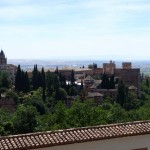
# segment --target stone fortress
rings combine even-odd
[[[122,62],[122,67],[120,68],[116,68],[115,62],[110,61],[109,63],[105,63],[103,64],[103,68],[97,68],[93,70],[93,73],[96,74],[104,74],[104,73],[108,75],[108,76],[113,75],[114,75],[116,81],[117,80],[123,80],[130,91],[132,91],[138,95],[139,97],[140,95],[140,79],[141,81],[140,73],[140,69],[138,68],[134,68],[132,67],[132,63],[130,62]],[[106,90],[102,89],[98,91],[104,94],[104,95],[109,96],[115,97],[117,94],[117,89],[112,89]]]
[[[84,87],[88,93],[87,96],[87,98],[91,98],[95,99],[96,103],[100,103],[102,101],[103,97],[107,97],[108,96],[114,98],[116,98],[117,94],[117,87],[114,89],[99,89],[98,86],[103,81],[100,79],[94,79],[94,76],[101,76],[105,73],[109,78],[112,75],[114,75],[115,81],[118,80],[123,80],[126,85],[130,91],[134,92],[137,96],[140,96],[140,82],[141,78],[140,73],[140,68],[133,68],[131,62],[124,62],[122,63],[122,67],[118,68],[116,66],[115,62],[111,61],[108,63],[103,63],[103,67],[99,67],[91,69],[86,68],[74,69],[76,81],[77,84],[81,84],[81,81],[83,81],[84,85]],[[65,75],[68,80],[71,75],[71,71],[73,70],[69,69],[71,70],[60,70],[58,71],[62,73],[62,75]],[[70,101],[71,101],[75,98],[69,97],[69,101],[68,103],[72,103]]]
[[[105,63],[103,64],[103,68],[96,68],[94,71],[95,74],[102,74],[104,73],[108,75],[114,75],[116,79],[121,79],[125,82],[127,86],[131,88],[131,87],[136,89],[139,91],[137,91],[139,94],[140,90],[140,68],[132,68],[132,63],[130,62],[123,62],[122,64],[122,68],[116,68],[115,62],[110,61],[109,63]]]
[[[114,75],[115,79],[119,79],[123,80],[128,87],[131,87],[137,89],[137,92],[140,92],[140,68],[133,68],[131,62],[122,62],[122,67],[118,68],[117,69],[115,62],[111,61],[108,63],[103,63],[103,67],[99,67],[91,69],[85,68],[80,68],[74,69],[76,79],[82,79],[86,81],[85,76],[85,75],[88,76],[94,77],[93,76],[97,75],[101,75],[105,73],[106,74],[109,76]],[[66,79],[70,80],[71,73],[72,69],[59,69],[59,73],[60,71],[62,75],[66,76]],[[92,78],[90,79],[93,80]]]

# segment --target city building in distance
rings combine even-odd
[[[128,89],[128,90],[133,92],[138,96],[140,96],[140,83],[141,81],[140,68],[133,68],[131,62],[122,62],[122,66],[121,68],[117,68],[115,62],[111,61],[108,63],[103,63],[103,67],[99,67],[88,69],[90,68],[75,68],[74,71],[76,80],[76,84],[77,84],[81,85],[81,81],[83,81],[84,87],[88,93],[87,97],[91,98],[92,97],[97,101],[101,101],[102,99],[102,97],[106,97],[108,96],[114,98],[116,98],[117,94],[117,85],[118,85],[117,81],[122,80],[126,85]],[[102,81],[102,77],[105,73],[106,74],[110,81],[111,76],[114,76],[115,86],[114,88],[102,88],[101,85]],[[70,80],[71,76],[72,69],[60,69],[59,72],[66,77],[67,80]],[[94,77],[98,77],[100,79],[95,79]],[[70,101],[70,96],[69,99]]]

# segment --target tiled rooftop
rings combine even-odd
[[[103,97],[104,95],[97,92],[91,92],[93,93],[89,92],[88,93],[88,97]]]
[[[83,80],[87,80],[94,81],[94,79],[89,75]]]
[[[41,132],[28,134],[18,135],[7,136],[5,137],[0,137],[0,150],[15,150],[20,149],[18,150],[25,149],[34,149],[46,147],[50,147],[52,146],[69,144],[85,142],[91,141],[102,140],[113,138],[114,138],[139,135],[150,134],[150,121],[140,121],[136,122],[123,123],[117,124],[105,125],[90,127],[72,129],[47,132]]]

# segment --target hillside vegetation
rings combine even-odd
[[[134,93],[127,92],[124,83],[121,81],[118,86],[118,94],[116,100],[109,97],[105,97],[102,103],[98,105],[91,99],[83,98],[85,92],[82,84],[78,87],[74,82],[74,74],[72,71],[71,84],[67,85],[65,78],[59,74],[58,70],[56,69],[55,73],[48,72],[45,74],[43,68],[40,73],[35,65],[31,79],[28,78],[28,74],[24,72],[19,65],[16,77],[15,89],[9,79],[9,76],[3,73],[0,73],[0,82],[1,94],[8,98],[13,98],[15,102],[15,109],[11,111],[7,109],[0,108],[0,135],[4,136],[5,135],[18,134],[52,130],[71,128],[90,126],[94,126],[104,124],[109,124],[123,122],[127,122],[141,120],[150,120],[150,84],[149,79],[144,78],[141,82],[141,98],[137,97]],[[70,107],[66,106],[65,102],[67,95],[74,96],[78,96]]]

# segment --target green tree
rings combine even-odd
[[[56,75],[59,76],[59,72],[58,67],[57,65],[55,72]]]
[[[31,96],[27,98],[24,102],[24,104],[28,106],[29,105],[30,106],[34,106],[36,109],[38,113],[39,111],[40,115],[46,114],[45,113],[47,112],[47,108],[45,103],[42,98],[43,98],[43,92],[42,94],[43,88],[40,87],[40,88],[33,92]]]
[[[5,132],[4,127],[0,126],[0,136],[4,136],[5,134]]]
[[[74,96],[78,95],[78,90],[75,86],[71,86],[69,90],[69,94],[70,96]]]
[[[27,71],[26,71],[24,75],[25,85],[24,93],[25,92],[29,92],[30,90],[30,83]]]
[[[96,69],[97,68],[97,64],[95,63],[91,64],[89,64],[88,67],[90,69]]]
[[[37,112],[35,108],[35,107],[30,106],[26,106],[26,107],[22,105],[21,106],[20,105],[14,114],[13,118],[14,132],[16,134],[20,134],[29,133],[33,132],[35,128],[37,125],[37,119],[36,121]]]
[[[13,123],[10,121],[6,121],[8,122],[4,122],[4,127],[5,135],[9,135],[13,133]]]
[[[102,89],[109,89],[110,87],[109,79],[107,75],[104,73],[102,77],[102,81],[101,86]]]
[[[93,69],[96,69],[97,68],[97,64],[95,63],[93,63]]]
[[[73,69],[71,72],[71,85],[74,85],[75,84],[75,80],[74,71]]]
[[[34,90],[38,89],[39,86],[38,79],[39,72],[37,68],[37,65],[34,65],[34,68],[32,72],[32,85]]]
[[[60,85],[59,78],[56,74],[53,74],[53,85],[55,92],[58,88],[59,90]]]
[[[64,75],[63,77],[61,73],[60,73],[59,74],[59,81],[62,88],[66,88],[66,79]]]
[[[81,91],[84,89],[83,81],[81,80],[80,92]]]
[[[56,130],[57,129],[61,129],[68,128],[68,126],[66,122],[67,118],[67,109],[65,105],[63,104],[65,103],[60,102],[59,101],[55,107],[53,117],[53,122],[52,129]]]
[[[117,102],[118,103],[123,107],[124,104],[127,98],[128,92],[127,87],[126,87],[124,82],[121,80],[120,80],[118,85],[118,89],[117,100],[116,98]]]
[[[17,106],[19,103],[19,96],[18,95],[15,91],[9,90],[6,92],[6,98],[12,98],[14,101]]]
[[[126,100],[123,106],[126,110],[137,109],[144,104],[143,103],[142,101],[138,99],[136,94],[131,92],[128,92],[128,95]]]
[[[126,122],[126,113],[124,109],[119,106],[121,105],[116,104],[114,105],[112,106],[114,107],[110,107],[112,108],[108,111],[107,116],[107,122],[110,123],[117,123]]]
[[[55,93],[56,102],[57,101],[64,100],[62,101],[66,100],[67,95],[67,91],[66,93],[65,89],[61,88],[58,88]]]
[[[41,88],[39,88],[35,91],[32,91],[32,94],[24,99],[23,105],[24,104],[28,106],[29,105],[30,106],[34,106],[36,108],[37,112],[41,113],[39,114],[41,115],[45,114],[47,111],[47,107],[45,101],[43,101],[43,92],[42,94],[43,88],[39,87]]]
[[[25,73],[22,69],[21,74],[22,83],[21,90],[23,92],[29,92],[30,90],[30,85],[28,75],[26,71]]]
[[[26,71],[25,73],[22,69],[21,71],[20,65],[18,65],[16,76],[15,81],[15,87],[16,91],[21,92],[19,91],[25,92],[29,92],[30,90],[30,85],[28,75]]]
[[[77,100],[76,102],[75,100],[72,106],[69,110],[68,115],[69,113],[68,120],[67,124],[70,124],[71,127],[79,127],[88,126],[92,125],[92,122],[94,118],[93,117],[93,110],[94,112],[93,106],[93,102],[88,100],[87,100],[83,103],[81,103],[81,102]]]
[[[149,82],[145,79],[144,79],[141,84],[141,91],[145,93],[146,94],[150,95],[150,88],[148,87],[149,85],[148,86]]]
[[[9,76],[8,72],[3,71],[2,73],[1,84],[2,82],[2,87],[5,88],[9,88],[11,84],[10,75]]]
[[[86,98],[87,94],[87,91],[84,89],[81,90],[79,96],[80,94],[80,98],[81,102],[84,102]]]
[[[89,69],[93,69],[93,64],[89,64],[88,67]]]
[[[18,65],[17,70],[17,72],[15,78],[15,90],[19,92],[22,90],[22,74],[20,65]]]
[[[45,79],[45,74],[44,69],[43,67],[41,72],[42,78],[42,98],[45,103],[46,96],[45,95],[46,86]]]
[[[149,79],[147,77],[146,82],[146,86],[149,87]]]
[[[114,89],[115,87],[114,75],[111,75],[110,80],[110,89]]]
[[[61,85],[63,88],[66,88],[66,77],[64,76],[62,76],[62,80]]]
[[[49,70],[46,74],[46,90],[48,95],[50,95],[54,92],[53,81],[53,76],[51,72]]]
[[[42,72],[38,71],[37,82],[37,88],[42,87],[43,87],[43,79]]]

